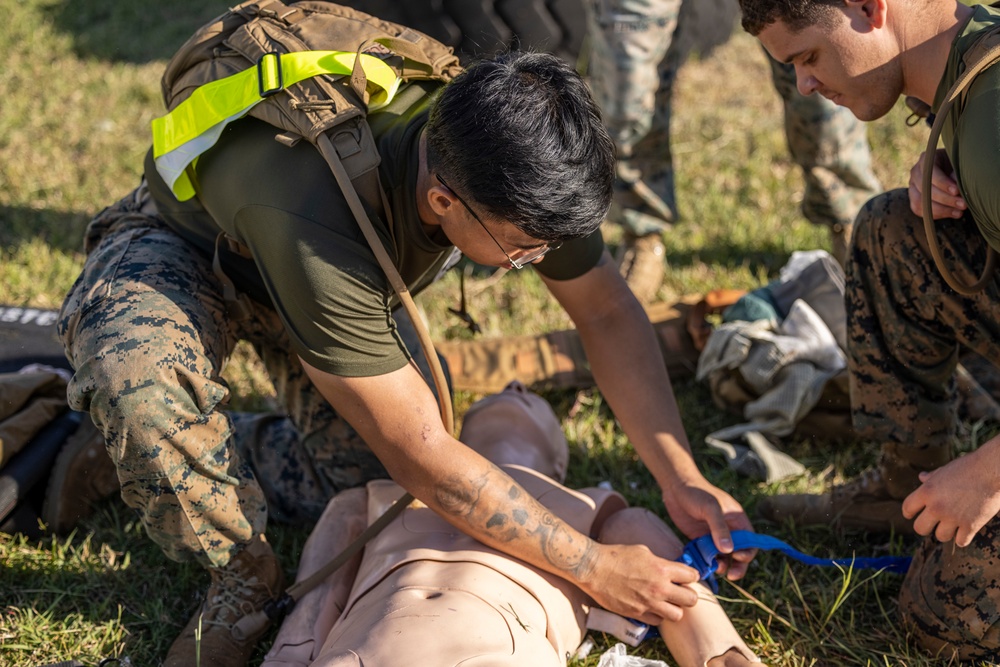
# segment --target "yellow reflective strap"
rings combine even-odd
[[[195,191],[185,172],[188,166],[216,142],[227,124],[241,117],[267,96],[287,86],[318,75],[330,74],[344,76],[351,74],[357,54],[343,51],[306,51],[283,54],[265,54],[257,66],[200,86],[188,98],[169,113],[152,121],[153,151],[157,169],[179,200],[191,199]],[[369,83],[376,90],[370,96],[369,111],[377,110],[391,102],[401,83],[394,70],[377,57],[361,54],[361,64]]]

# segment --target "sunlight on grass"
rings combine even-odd
[[[0,88],[8,93],[0,107],[0,303],[55,309],[71,286],[83,262],[82,239],[87,220],[137,185],[148,144],[150,120],[161,113],[159,79],[167,56],[198,23],[226,8],[227,2],[183,0],[174,3],[31,0],[0,0],[4,20],[0,25]],[[779,101],[759,44],[740,32],[710,57],[682,67],[674,99],[673,141],[681,222],[665,235],[669,267],[658,297],[666,300],[721,287],[751,289],[770,281],[795,249],[830,248],[827,232],[806,223],[799,210],[803,178],[787,154]],[[34,541],[0,535],[0,665],[26,667],[75,658],[93,665],[106,656],[129,656],[135,665],[156,665],[195,607],[208,579],[200,567],[168,561],[121,502],[110,501],[71,538]],[[767,663],[776,667],[883,665],[921,667],[939,663],[909,648],[894,609],[901,576],[801,567],[776,554],[760,554],[744,581],[722,584],[723,602],[738,628]],[[780,492],[815,491],[853,474],[872,461],[876,450],[868,443],[793,441],[784,444],[809,467],[801,477],[770,486],[735,476],[718,454],[701,444],[705,434],[739,419],[716,408],[706,386],[684,379],[674,385],[695,454],[706,475],[752,509],[759,497]],[[631,502],[664,514],[659,491],[597,390],[545,392],[560,416],[571,447],[570,485],[588,487],[607,480]],[[489,337],[567,328],[571,324],[533,271],[511,272],[499,278],[477,267],[466,267],[468,308]],[[922,149],[925,127],[906,127],[903,106],[869,127],[878,176],[887,187],[905,186],[910,165]],[[836,533],[820,528],[762,526],[805,551],[823,555],[899,555],[913,550],[913,540]],[[242,344],[224,372],[233,392],[233,409],[274,410],[273,388],[253,350]],[[459,272],[453,271],[419,298],[436,338],[467,338],[467,329],[446,310],[459,304]],[[306,532],[276,525],[268,533],[291,580]],[[455,397],[457,420],[478,396],[463,391]],[[667,660],[660,640],[642,645],[642,655]],[[982,441],[987,428],[967,424],[963,442]],[[599,652],[615,641],[601,636],[593,656],[577,664],[594,666]],[[607,243],[617,245],[620,230],[608,228]]]

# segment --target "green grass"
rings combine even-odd
[[[148,122],[161,111],[158,79],[169,53],[203,20],[225,9],[226,3],[215,1],[0,0],[0,92],[0,303],[55,309],[82,266],[81,238],[88,219],[136,185],[149,139]],[[658,296],[665,299],[721,287],[754,288],[772,278],[795,249],[829,248],[827,233],[804,222],[798,210],[802,179],[785,148],[779,102],[759,46],[742,32],[706,60],[689,62],[681,73],[675,98],[674,143],[682,223],[667,236],[670,269]],[[208,578],[198,567],[170,563],[149,541],[129,510],[110,500],[71,537],[36,540],[0,535],[0,667],[26,667],[76,658],[91,666],[107,656],[129,657],[134,665],[156,665],[196,604]],[[938,663],[909,647],[895,610],[900,576],[803,567],[774,554],[761,554],[739,586],[722,583],[721,595],[739,630],[770,665],[930,665]],[[792,441],[786,446],[810,467],[805,477],[780,485],[756,484],[727,471],[721,458],[700,444],[707,433],[736,419],[715,409],[706,386],[680,380],[675,386],[696,456],[709,479],[732,492],[751,512],[760,497],[786,490],[821,489],[828,479],[846,478],[873,461],[874,448],[867,443]],[[597,391],[545,393],[563,419],[572,449],[570,484],[587,485],[608,479],[633,502],[662,512],[659,493]],[[569,326],[532,271],[512,273],[493,286],[479,273],[469,280],[470,307],[489,337]],[[905,127],[903,106],[871,127],[878,176],[888,188],[905,185],[910,164],[922,148],[924,130]],[[876,555],[908,553],[913,540],[758,524],[816,555]],[[243,348],[225,372],[235,391],[234,407],[264,409],[272,389],[252,355]],[[454,273],[419,298],[437,337],[461,336],[461,327],[445,310],[458,302],[458,277]],[[306,534],[276,525],[268,530],[291,577]],[[668,660],[659,641],[644,645],[643,655]],[[463,393],[455,398],[459,415],[477,397]],[[596,665],[596,652],[585,664]]]

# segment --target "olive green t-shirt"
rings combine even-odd
[[[952,108],[942,130],[943,144],[956,171],[962,196],[968,204],[968,209],[984,237],[994,249],[1000,250],[1000,130],[1000,63],[980,72],[968,89],[964,107],[960,110],[957,102]],[[944,74],[936,93],[933,109],[936,113],[950,88],[965,69],[961,58],[982,33],[1000,22],[1000,9],[975,5],[971,18],[954,40]]]
[[[305,140],[290,148],[274,139],[279,130],[250,116],[228,125],[217,144],[199,158],[193,180],[197,197],[179,203],[155,170],[151,152],[147,156],[145,169],[151,193],[163,218],[178,234],[211,256],[218,233],[223,230],[247,246],[252,259],[244,259],[223,248],[219,253],[223,269],[240,290],[275,309],[287,329],[296,353],[317,369],[341,376],[373,376],[397,370],[407,363],[408,355],[396,332],[390,312],[399,302],[365,239],[323,157]],[[416,203],[419,139],[439,84],[415,83],[404,87],[389,106],[367,116],[381,157],[379,176],[388,200],[392,223],[374,218],[372,222],[412,294],[418,294],[461,257],[443,234],[429,236],[419,218]],[[565,244],[536,265],[539,271],[557,280],[577,277],[596,265],[604,246],[598,231],[587,238]]]

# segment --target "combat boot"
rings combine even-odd
[[[831,237],[831,254],[837,261],[841,267],[845,267],[850,250],[850,244],[853,226],[851,223],[838,223],[830,229]]]
[[[902,517],[902,501],[920,485],[919,476],[921,472],[933,470],[948,463],[951,458],[951,446],[943,444],[926,444],[922,446],[906,446],[891,442],[882,444],[879,465],[849,482],[834,486],[825,494],[795,494],[779,495],[766,498],[757,507],[762,518],[778,522],[792,520],[799,525],[833,525],[841,528],[860,529],[872,532],[892,532],[914,535],[913,521]]]
[[[665,270],[665,247],[660,232],[654,232],[639,236],[626,232],[623,239],[623,247],[619,261],[619,271],[640,303],[647,304],[653,301],[663,281]]]
[[[797,525],[831,525],[840,528],[865,530],[871,532],[893,532],[901,534],[914,534],[913,521],[905,518],[902,513],[902,499],[894,497],[879,468],[872,468],[847,483],[833,486],[828,492],[821,494],[786,494],[766,497],[758,505],[758,513],[762,518],[776,522],[792,521]]]
[[[162,667],[244,667],[267,626],[247,637],[234,636],[233,625],[242,618],[263,608],[265,603],[282,594],[284,578],[278,562],[267,540],[262,535],[255,538],[235,555],[226,567],[210,569],[211,583],[205,599],[171,647]]]
[[[65,534],[74,528],[78,522],[90,515],[97,503],[120,491],[120,486],[115,466],[106,450],[104,439],[89,417],[85,416],[77,430],[66,441],[57,455],[50,474],[42,509],[42,519],[50,531],[60,534]]]

